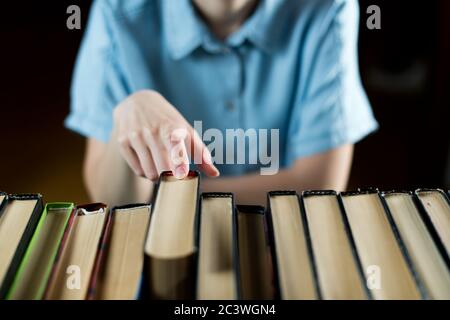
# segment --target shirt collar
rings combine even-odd
[[[188,55],[201,45],[212,52],[216,48],[227,46],[234,47],[239,47],[247,40],[254,45],[267,53],[272,53],[276,44],[277,36],[272,24],[278,3],[283,2],[279,0],[261,0],[252,16],[234,33],[227,39],[225,43],[221,43],[214,38],[205,24],[195,11],[191,2],[193,0],[163,0],[162,2],[164,35],[171,55],[175,59],[180,59]]]

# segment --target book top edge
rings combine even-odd
[[[274,196],[284,196],[297,195],[297,192],[293,190],[276,190],[274,191],[269,191],[268,194],[269,197]]]
[[[151,205],[150,204],[140,203],[133,203],[135,204],[130,204],[118,206],[113,207],[112,210],[113,211],[124,211],[137,209],[146,208],[150,209],[151,207]]]
[[[246,214],[263,214],[265,213],[265,209],[263,206],[257,205],[237,205],[236,207],[238,212]]]
[[[382,191],[381,194],[383,196],[402,195],[412,195],[413,193],[412,191],[402,190],[390,190],[388,191]]]
[[[202,198],[233,198],[234,196],[234,194],[229,192],[203,192],[201,195]]]
[[[102,209],[105,210],[107,207],[107,205],[103,203],[91,203],[87,204],[77,205],[75,208],[75,210],[80,211],[78,210],[93,211],[98,211]]]
[[[13,200],[38,200],[42,199],[42,195],[38,193],[32,194],[34,193],[25,193],[23,194],[10,194],[8,197],[8,199]]]
[[[366,189],[360,189],[348,191],[341,192],[340,195],[340,196],[344,197],[349,196],[366,195],[373,194],[379,194],[379,192],[378,188],[368,188]]]
[[[432,193],[436,192],[445,195],[445,193],[442,189],[436,188],[419,188],[414,191],[415,194],[418,195],[422,193]]]
[[[307,190],[302,192],[302,196],[304,197],[315,196],[336,196],[337,194],[338,193],[334,190]]]
[[[200,175],[199,171],[195,170],[190,170],[187,176],[190,177],[198,177]],[[163,171],[162,173],[161,171],[160,177],[168,177],[173,176],[173,175],[172,171]]]

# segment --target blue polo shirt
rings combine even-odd
[[[93,5],[76,64],[71,91],[71,111],[65,122],[67,127],[83,135],[105,142],[109,140],[113,125],[113,109],[130,94],[142,89],[155,89],[175,106],[189,122],[202,121],[202,131],[214,128],[225,134],[226,129],[279,129],[280,167],[290,166],[296,159],[316,154],[349,143],[355,143],[378,127],[361,83],[358,66],[357,46],[359,15],[357,0],[261,0],[254,12],[239,29],[224,41],[217,40],[208,29],[189,0],[96,0]],[[242,174],[256,169],[260,165],[217,165],[224,175]]]

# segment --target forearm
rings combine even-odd
[[[345,145],[335,149],[319,154],[297,160],[290,168],[282,169],[275,175],[259,175],[258,173],[250,174],[240,177],[227,177],[211,179],[206,179],[202,182],[203,191],[209,192],[216,191],[228,191],[233,192],[236,196],[236,201],[241,204],[259,204],[264,205],[266,201],[266,192],[276,190],[294,190],[300,193],[304,190],[317,190],[330,189],[340,191],[346,188],[350,172],[353,154],[353,145]]]
[[[239,177],[223,177],[211,179],[206,179],[202,181],[202,190],[206,192],[222,191],[226,190],[235,193],[237,203],[242,204],[256,204],[265,205],[266,201],[267,192],[275,190],[293,190],[300,191],[306,189],[313,189],[320,188],[320,185],[312,182],[314,181],[307,181],[291,175],[291,169],[280,170],[276,175],[266,176],[255,174],[250,174]]]
[[[86,162],[84,173],[86,185],[92,201],[104,202],[113,205],[117,205],[129,203],[144,202],[148,202],[152,191],[153,185],[150,180],[136,176],[121,155],[117,144],[117,140],[114,133],[108,143],[102,147],[102,151],[96,159],[90,159],[95,162],[88,165]],[[99,142],[95,142],[98,149]]]

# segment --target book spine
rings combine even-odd
[[[21,194],[19,195],[11,195],[8,197],[8,201],[33,200],[37,200],[36,204],[24,231],[14,255],[9,266],[8,270],[5,275],[3,282],[0,288],[0,299],[4,299],[9,289],[13,282],[16,273],[19,267],[35,229],[39,221],[41,214],[43,210],[43,205],[42,196],[39,194]]]

